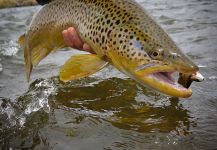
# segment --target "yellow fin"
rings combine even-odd
[[[33,67],[34,67],[51,52],[53,52],[58,49],[65,47],[66,47],[61,34],[55,37],[53,35],[54,39],[52,39],[49,37],[44,38],[44,35],[41,35],[41,38],[34,38],[30,43],[29,38],[27,38],[24,33],[24,35],[20,36],[19,40],[18,41],[20,45],[24,50],[24,55],[26,67],[26,73],[27,81],[31,80],[30,79],[30,77]],[[46,39],[46,41],[42,41],[41,39]]]
[[[18,42],[20,45],[20,47],[24,49],[24,55],[26,67],[26,74],[27,80],[29,83],[30,78],[30,75],[32,71],[33,66],[31,62],[31,58],[30,53],[26,46],[26,35],[24,34],[19,37]]]
[[[25,45],[25,34],[24,34],[20,36],[18,42],[23,49]]]
[[[66,82],[72,80],[79,79],[85,77],[86,77],[95,73],[105,67],[108,63],[108,62],[103,61],[101,58],[96,55],[92,54],[84,54],[80,55],[72,56],[64,65],[61,69],[60,72],[60,80],[64,82]]]

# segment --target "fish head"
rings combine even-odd
[[[113,37],[111,41],[111,47],[109,51],[112,62],[118,69],[132,78],[141,84],[150,87],[155,90],[159,91],[170,96],[186,98],[192,96],[192,90],[186,88],[181,85],[174,79],[172,75],[176,72],[181,73],[194,73],[198,71],[198,67],[185,55],[181,51],[167,34],[163,30],[161,35],[153,35],[146,32],[138,28],[132,27],[126,27],[126,29],[123,29],[115,33],[113,33]],[[131,32],[125,32],[129,30]]]

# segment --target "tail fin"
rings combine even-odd
[[[26,67],[26,74],[27,80],[29,83],[31,73],[33,68],[34,67],[43,59],[51,52],[56,50],[60,48],[66,47],[62,39],[61,38],[57,38],[57,41],[55,41],[55,45],[48,42],[43,42],[36,45],[38,46],[32,47],[30,50],[28,44],[26,43],[26,39],[25,35],[22,35],[19,39],[19,43],[22,48],[24,49],[24,55]],[[39,37],[38,39],[40,40]]]
[[[27,80],[29,83],[31,73],[32,71],[33,66],[31,60],[30,52],[28,50],[26,46],[25,40],[26,40],[25,34],[24,34],[20,36],[18,41],[20,45],[21,48],[24,49],[24,55],[26,67],[26,74]]]
[[[40,5],[44,5],[49,3],[53,0],[37,0],[38,4]]]

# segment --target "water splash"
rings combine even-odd
[[[13,56],[17,54],[19,50],[18,47],[18,43],[14,42],[16,41],[11,40],[9,41],[6,42],[6,41],[2,44],[0,46],[1,46],[0,49],[0,54],[4,56]]]
[[[7,128],[9,129],[15,127],[22,128],[26,122],[26,118],[27,120],[33,113],[38,111],[41,110],[47,113],[51,112],[50,111],[50,106],[48,100],[48,99],[50,95],[54,95],[56,90],[54,86],[52,81],[48,80],[36,80],[35,82],[30,85],[30,90],[26,93],[17,99],[18,100],[13,101],[9,99],[4,98],[0,98],[0,108],[1,106],[0,112],[0,116],[1,120],[0,123],[4,128],[1,129]]]
[[[38,79],[35,84],[34,82],[33,85],[34,90],[30,90],[30,93],[29,91],[28,95],[31,100],[29,101],[31,101],[27,106],[25,110],[25,114],[28,115],[32,113],[32,112],[36,112],[42,109],[46,112],[48,113],[50,112],[50,108],[48,100],[49,96],[55,93],[56,90],[52,82],[50,81],[43,80],[38,82]]]

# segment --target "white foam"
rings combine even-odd
[[[15,41],[11,40],[9,42],[5,42],[5,43],[0,46],[2,47],[0,47],[2,51],[1,52],[2,55],[7,56],[12,56],[16,55],[19,49],[18,50],[18,45]]]

